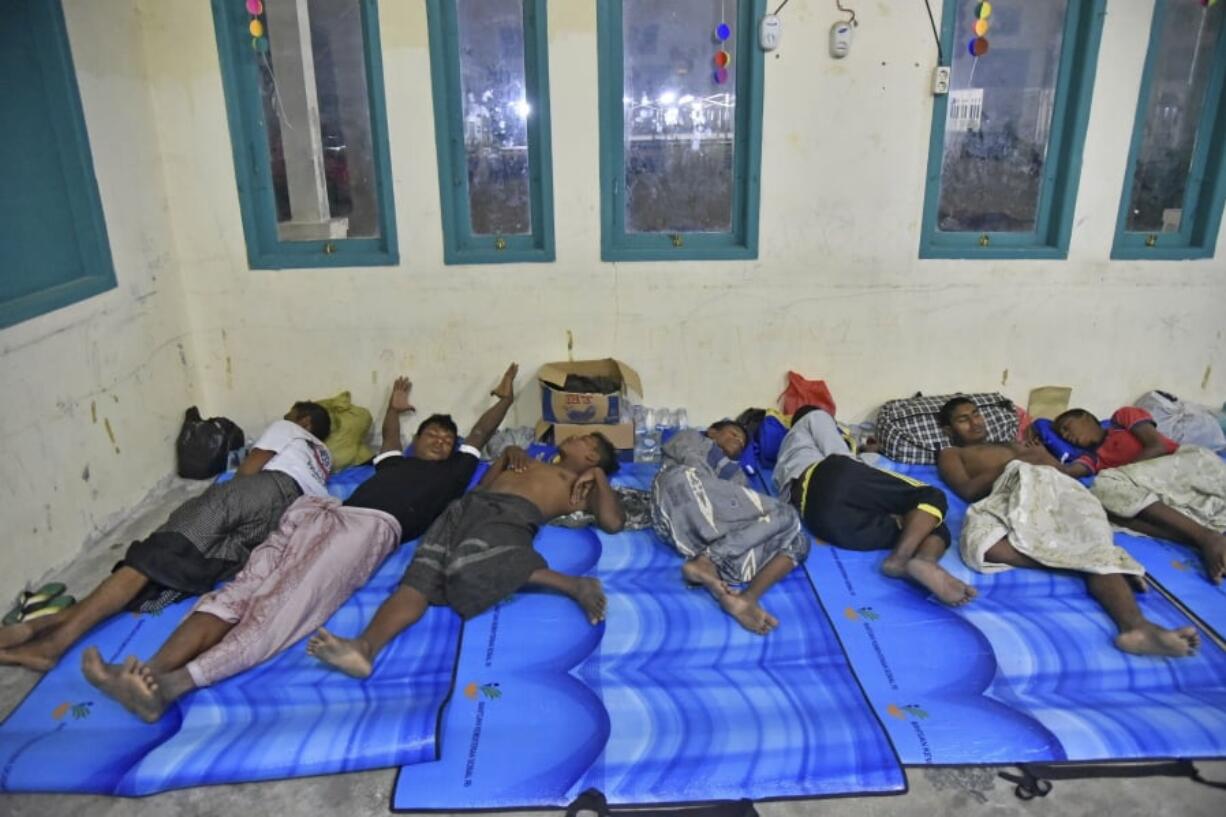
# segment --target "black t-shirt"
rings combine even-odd
[[[348,506],[377,509],[394,516],[402,527],[401,541],[408,541],[419,537],[452,501],[463,494],[480,460],[474,450],[466,447],[456,451],[450,458],[440,461],[430,461],[392,454],[376,462],[376,474],[360,486],[344,504]]]

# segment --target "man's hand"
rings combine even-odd
[[[578,477],[572,487],[571,496],[571,506],[577,510],[585,507],[590,494],[597,487],[599,479],[604,476],[604,472],[597,467],[592,467]]]
[[[415,411],[415,407],[411,403],[409,397],[411,392],[412,384],[409,378],[401,376],[396,379],[389,401],[389,411],[402,414],[407,412],[410,413]]]
[[[508,446],[503,453],[505,460],[505,469],[518,473],[522,473],[528,470],[531,464],[535,462],[533,458],[523,449],[517,446]]]
[[[1018,459],[1029,464],[1059,467],[1060,463],[1036,437],[1020,444],[1017,449]]]
[[[502,377],[499,383],[489,394],[501,400],[509,400],[513,399],[514,395],[513,387],[515,378],[518,372],[518,365],[512,362]]]

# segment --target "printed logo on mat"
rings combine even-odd
[[[929,718],[929,713],[916,704],[910,704],[901,706],[891,703],[886,708],[887,714],[895,718],[902,720],[907,720],[909,715],[917,719],[923,720]]]
[[[490,700],[494,700],[502,697],[502,691],[498,682],[479,684],[476,682],[470,682],[464,688],[463,692],[466,698],[472,700],[476,700],[482,696],[486,699]]]
[[[61,703],[52,710],[51,717],[55,720],[61,720],[70,713],[75,721],[87,718],[92,713],[93,701],[73,702],[66,702]]]
[[[847,607],[844,611],[844,615],[848,620],[855,621],[862,618],[868,621],[876,621],[880,619],[880,614],[874,611],[870,605],[857,608]]]

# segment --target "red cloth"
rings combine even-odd
[[[825,411],[833,417],[836,413],[836,404],[825,380],[810,381],[794,371],[788,371],[788,385],[779,397],[780,408],[784,414],[789,416],[805,405],[813,405]]]
[[[1140,439],[1132,430],[1137,426],[1144,423],[1157,426],[1152,417],[1146,410],[1133,406],[1118,409],[1111,417],[1111,426],[1107,431],[1107,435],[1097,449],[1077,459],[1077,461],[1089,467],[1093,474],[1101,470],[1130,464],[1138,459],[1144,448]],[[1173,453],[1179,448],[1178,444],[1169,438],[1159,434],[1167,454]]]

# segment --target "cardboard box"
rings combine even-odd
[[[537,375],[541,386],[542,418],[545,422],[567,424],[615,424],[628,417],[623,399],[628,390],[642,397],[642,388],[638,373],[626,364],[613,358],[599,360],[554,362],[544,364]],[[619,385],[616,389],[607,393],[593,392],[568,392],[563,390],[568,375],[609,378]]]
[[[581,436],[595,432],[604,435],[618,450],[629,450],[634,448],[634,426],[629,420],[615,424],[586,424],[552,423],[542,420],[536,424],[535,432],[537,441],[544,441],[549,432],[553,431],[553,444],[557,445],[572,437]]]

